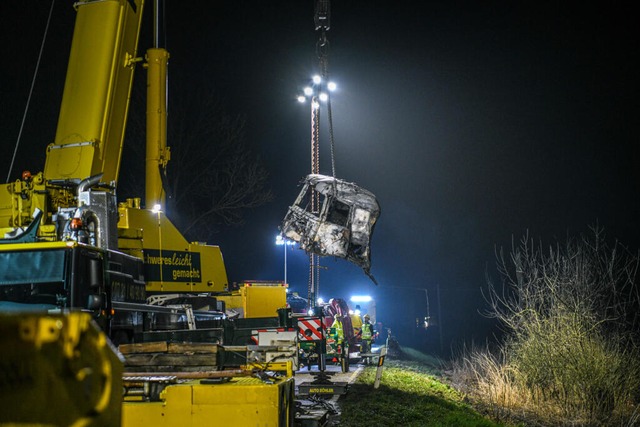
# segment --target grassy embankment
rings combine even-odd
[[[411,360],[387,359],[385,363],[381,383],[378,389],[373,388],[376,372],[376,367],[367,367],[359,377],[356,383],[350,386],[349,392],[341,401],[341,426],[435,426],[459,426],[490,427],[503,425],[491,421],[474,410],[465,402],[462,394],[437,379],[437,363],[423,355],[413,353]]]

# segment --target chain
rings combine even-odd
[[[316,31],[320,31],[320,37],[316,44],[316,52],[318,57],[321,72],[322,84],[325,88],[329,79],[329,42],[327,36],[327,32],[330,27],[330,4],[329,0],[316,0],[314,20]],[[320,119],[320,104],[315,96],[312,100],[312,127],[311,168],[313,174],[319,174],[319,147],[320,139],[319,135]],[[315,298],[319,289],[319,256],[312,254],[308,257],[310,263],[308,293],[310,306],[316,306]],[[335,147],[331,103],[330,90],[324,90],[327,96],[327,112],[329,132],[331,167],[332,171],[334,191],[336,184]],[[317,214],[319,210],[319,194],[314,190],[311,196],[311,212]]]
[[[311,145],[311,173],[315,174],[319,174],[319,131],[320,113],[318,99],[314,96],[312,100],[311,117],[312,124]],[[309,253],[309,270],[308,293],[308,300],[311,307],[315,307],[316,303],[317,290],[319,285],[317,278],[317,266],[318,258],[314,253]],[[311,213],[317,214],[319,210],[319,193],[314,189],[311,193],[310,205]]]

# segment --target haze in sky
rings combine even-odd
[[[611,236],[636,249],[640,240],[638,193],[638,54],[638,29],[630,5],[475,2],[387,2],[332,1],[328,72],[339,87],[332,99],[337,177],[359,184],[377,195],[382,212],[373,237],[371,271],[381,284],[376,287],[359,268],[341,260],[323,259],[319,290],[324,298],[371,294],[378,299],[378,318],[403,339],[414,339],[415,319],[425,316],[426,306],[442,328],[445,352],[453,344],[485,338],[495,326],[480,314],[485,307],[481,291],[494,271],[496,248],[507,247],[526,232],[549,243],[587,230],[597,222]],[[170,96],[180,97],[179,85],[212,85],[230,112],[246,116],[249,142],[258,150],[270,171],[274,201],[247,214],[243,227],[226,229],[206,240],[222,247],[230,280],[283,280],[283,247],[274,245],[279,224],[299,190],[298,183],[310,170],[310,108],[296,102],[296,96],[318,68],[312,1],[250,2],[181,2],[166,0],[166,46],[171,55],[170,78]],[[2,50],[0,116],[3,153],[0,169],[6,175],[19,129],[50,5],[10,1],[0,3]],[[57,1],[12,179],[24,169],[41,170],[46,146],[54,136],[74,16],[71,2]],[[291,289],[307,296],[308,256],[292,248],[286,258]],[[322,113],[321,173],[331,174],[326,111]],[[440,341],[436,329],[425,338],[429,345]]]

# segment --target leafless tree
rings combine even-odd
[[[242,225],[246,210],[261,206],[272,199],[272,192],[268,186],[268,172],[257,153],[247,142],[245,130],[246,120],[240,116],[233,117],[226,112],[214,91],[205,87],[184,88],[170,98],[167,138],[171,153],[171,159],[167,166],[165,188],[167,195],[167,210],[170,217],[185,236],[202,240],[202,236],[216,232],[220,225]],[[135,177],[126,182],[121,178],[121,193],[144,195],[144,168],[139,167],[144,164],[144,114],[139,109],[131,113],[127,132],[128,154],[135,159],[135,164],[129,159],[123,160],[123,174]]]
[[[593,327],[604,327],[636,333],[640,330],[640,292],[637,281],[640,258],[618,242],[608,243],[601,228],[593,227],[589,233],[576,238],[567,238],[566,243],[555,243],[545,250],[541,242],[536,244],[527,234],[517,243],[513,242],[510,254],[506,255],[501,248],[497,253],[497,265],[502,284],[498,287],[489,279],[489,291],[487,295],[490,307],[488,315],[496,318],[504,324],[508,331],[516,332],[525,330],[532,324],[549,317],[564,313],[570,313],[590,320]]]
[[[488,315],[499,320],[505,328],[507,338],[502,349],[505,355],[504,366],[513,380],[529,393],[538,408],[550,403],[569,417],[580,416],[598,424],[614,410],[620,410],[638,398],[636,391],[640,385],[639,345],[640,341],[640,294],[638,284],[639,257],[618,242],[608,242],[601,228],[595,227],[587,234],[545,247],[526,235],[517,243],[513,242],[509,256],[500,250],[497,255],[501,286],[489,281],[489,290],[486,295],[489,305]]]

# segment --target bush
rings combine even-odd
[[[572,316],[556,315],[539,323],[539,330],[511,342],[508,347],[509,363],[518,368],[511,371],[517,372],[516,380],[528,393],[533,403],[537,405],[547,405],[551,403],[568,419],[580,413],[582,418],[592,421],[607,420],[614,411],[623,412],[633,400],[633,393],[640,384],[637,359],[614,339],[607,338],[600,333],[597,328],[592,328]]]
[[[471,377],[473,386],[471,393],[497,415],[521,413],[555,424],[605,425],[623,422],[633,417],[633,407],[638,404],[640,384],[640,355],[638,351],[639,295],[636,274],[639,260],[617,242],[608,245],[601,230],[594,229],[589,235],[567,240],[563,245],[557,244],[544,251],[541,244],[535,246],[526,235],[506,258],[501,250],[498,255],[498,266],[503,285],[498,287],[489,282],[488,300],[490,307],[488,314],[501,322],[505,329],[505,339],[496,353],[480,350],[469,352],[458,365],[458,373],[466,372],[468,384]]]

